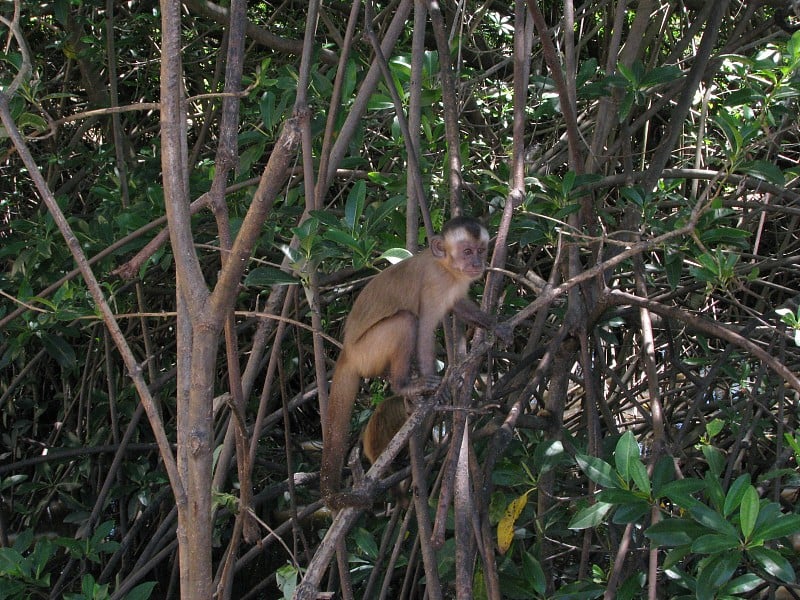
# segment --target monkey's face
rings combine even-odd
[[[473,280],[481,277],[485,271],[487,246],[482,240],[476,240],[472,238],[451,241],[447,246],[447,253],[453,268]]]

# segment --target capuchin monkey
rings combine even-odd
[[[345,323],[343,346],[335,367],[329,398],[326,427],[323,432],[323,449],[321,469],[321,493],[327,504],[334,508],[348,503],[335,499],[341,483],[341,472],[348,444],[350,419],[361,379],[388,374],[392,390],[399,396],[410,397],[434,392],[440,380],[435,374],[435,331],[446,315],[452,312],[468,323],[487,329],[495,328],[496,320],[482,311],[467,298],[468,286],[484,274],[489,234],[478,220],[467,217],[456,217],[445,224],[441,233],[431,239],[429,248],[388,268],[372,279],[359,295]],[[511,330],[502,325],[495,330],[504,340],[510,338]],[[411,379],[411,367],[415,356],[419,377]]]

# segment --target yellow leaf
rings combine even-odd
[[[525,507],[530,491],[517,498],[508,505],[501,520],[499,521],[497,531],[498,544],[500,553],[504,554],[510,546],[513,539],[514,530],[516,521]]]
[[[74,59],[78,57],[78,53],[75,47],[72,43],[68,42],[62,45],[62,51],[66,57],[70,59]]]

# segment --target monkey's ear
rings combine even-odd
[[[444,239],[441,235],[436,235],[431,238],[430,243],[430,247],[432,252],[435,257],[440,258],[444,258],[446,255],[446,251]]]

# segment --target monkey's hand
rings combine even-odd
[[[513,326],[507,321],[502,321],[495,324],[492,329],[493,334],[498,338],[506,345],[510,345],[513,341],[514,337],[513,330]]]
[[[441,377],[430,375],[428,376],[420,376],[394,390],[396,394],[406,397],[414,397],[422,395],[431,395],[436,392],[441,382]]]

